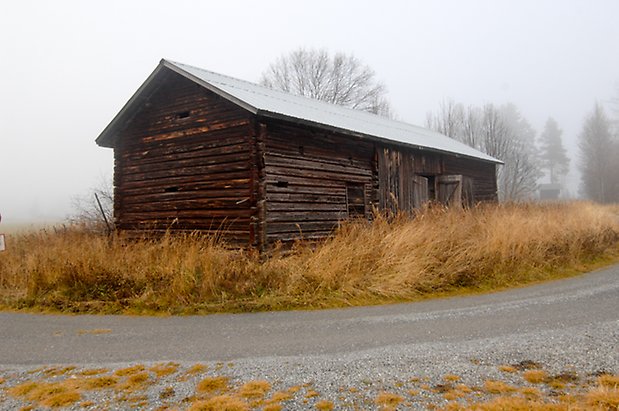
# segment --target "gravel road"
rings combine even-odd
[[[551,373],[574,371],[581,374],[619,371],[619,265],[574,278],[490,294],[384,306],[319,311],[171,317],[76,316],[0,313],[0,368],[5,375],[43,364],[71,364],[85,367],[100,365],[118,367],[131,363],[151,363],[163,361],[176,361],[186,366],[196,362],[215,364],[219,362],[230,363],[226,374],[238,380],[266,379],[284,387],[310,382],[325,398],[342,401],[342,387],[366,387],[368,392],[396,389],[399,383],[417,376],[434,384],[448,374],[459,375],[463,383],[473,386],[501,376],[497,366],[535,360]]]

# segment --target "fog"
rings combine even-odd
[[[22,1],[5,3],[0,17],[0,208],[4,224],[61,220],[72,212],[71,200],[112,175],[113,161],[112,150],[96,146],[95,139],[163,57],[255,82],[263,70],[280,55],[302,46],[352,53],[373,68],[389,91],[387,96],[399,119],[423,126],[427,112],[435,110],[448,98],[466,105],[514,103],[540,134],[549,115],[558,121],[572,163],[568,183],[574,195],[578,184],[576,139],[585,117],[597,102],[607,105],[619,89],[619,1],[380,1],[264,1],[260,2],[152,1]]]

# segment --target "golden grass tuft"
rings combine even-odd
[[[109,369],[105,368],[99,368],[95,369],[85,369],[80,371],[79,374],[83,376],[90,376],[102,374],[109,372]]]
[[[334,408],[334,404],[332,401],[326,400],[320,400],[314,405],[317,410],[322,411],[332,411]]]
[[[448,382],[456,382],[460,381],[461,378],[459,376],[452,374],[448,374],[444,376],[443,379],[444,380]]]
[[[307,391],[305,395],[305,399],[306,397],[307,399],[317,397],[321,395],[316,391],[312,389],[311,389]]]
[[[596,259],[617,258],[619,227],[617,216],[610,208],[584,202],[559,204],[521,204],[483,205],[466,210],[431,207],[420,210],[412,217],[403,214],[392,218],[377,215],[372,223],[354,222],[343,224],[332,237],[312,246],[297,245],[285,253],[276,249],[264,260],[251,250],[230,249],[218,239],[198,235],[165,235],[157,239],[130,240],[118,235],[111,240],[78,227],[11,234],[9,249],[0,255],[0,303],[15,308],[33,308],[82,312],[165,312],[176,313],[261,310],[352,305],[407,300],[461,290],[488,290],[555,278],[589,268]]]
[[[114,375],[121,376],[126,376],[139,373],[144,371],[145,369],[144,365],[140,364],[136,365],[119,369],[114,372]]]
[[[229,378],[224,376],[216,376],[212,377],[207,377],[202,380],[197,384],[196,388],[197,392],[202,393],[206,393],[223,392],[229,390]]]
[[[463,410],[488,411],[566,411],[570,409],[560,404],[548,403],[529,400],[521,397],[507,396],[499,396],[489,401],[458,408],[456,409]]]
[[[500,367],[499,365],[499,370],[506,373],[515,373],[518,371],[516,367],[509,365],[501,365]]]
[[[87,378],[78,381],[79,385],[89,390],[111,389],[115,388],[119,381],[119,378],[115,376],[97,376],[93,377]]]
[[[534,384],[538,384],[543,382],[547,380],[548,376],[548,375],[544,370],[536,369],[531,369],[533,370],[528,370],[523,373],[523,378],[528,382]]]
[[[277,403],[287,401],[291,399],[292,395],[288,392],[281,391],[277,391],[276,393],[275,391],[267,401],[269,403]]]
[[[602,386],[610,388],[618,388],[619,386],[619,375],[605,374],[604,374],[598,377],[598,383]]]
[[[611,410],[615,410],[619,409],[619,388],[616,387],[612,388],[602,385],[597,388],[589,391],[586,396],[586,398],[588,405],[598,407],[602,409]]]
[[[65,381],[49,383],[51,382],[28,381],[10,388],[7,392],[12,396],[17,397],[39,404],[44,407],[59,407],[71,405],[81,400],[81,394],[75,388],[73,383]]]
[[[379,393],[375,399],[375,403],[379,406],[383,408],[391,409],[395,409],[398,405],[404,401],[404,397],[394,393],[384,391]]]
[[[120,386],[122,390],[131,392],[138,391],[143,389],[151,382],[150,377],[148,373],[144,371],[133,374],[130,374],[126,379]]]
[[[195,375],[203,373],[207,371],[209,366],[199,363],[193,365],[188,369],[187,370],[185,374],[188,375]]]
[[[225,395],[216,396],[207,400],[203,400],[195,402],[189,407],[189,411],[247,411],[250,409],[248,404],[236,397]]]
[[[149,368],[148,370],[153,373],[159,378],[167,376],[173,374],[177,372],[180,365],[177,363],[171,362],[166,363],[162,363],[156,364]]]
[[[271,389],[271,385],[268,381],[262,380],[258,380],[254,381],[249,381],[242,385],[239,391],[240,395],[245,398],[263,398],[266,394]]]
[[[494,380],[488,380],[484,382],[484,390],[491,394],[501,394],[510,393],[516,390],[516,388],[502,381]]]

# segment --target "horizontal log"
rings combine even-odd
[[[315,232],[308,232],[300,233],[296,232],[284,233],[279,233],[267,234],[267,239],[271,244],[277,241],[286,242],[300,240],[306,240],[311,241],[324,239],[332,235],[334,231],[317,231]]]
[[[142,189],[151,189],[160,191],[168,187],[174,186],[181,187],[186,190],[206,188],[222,188],[235,185],[247,180],[249,175],[248,170],[242,170],[233,172],[210,173],[203,175],[195,175],[172,177],[149,180],[133,181],[134,182],[126,181],[122,182],[122,189],[129,191],[136,190],[136,194]],[[121,183],[114,183],[118,187]]]
[[[318,231],[325,232],[333,231],[338,225],[338,221],[306,221],[308,222],[290,223],[271,223],[267,225],[267,234],[290,233],[309,233]]]
[[[127,162],[120,167],[120,172],[124,175],[129,175],[137,173],[150,173],[173,168],[185,168],[205,166],[232,163],[240,161],[244,161],[249,162],[250,158],[250,154],[249,147],[240,146],[234,151],[230,153],[215,155],[209,155],[202,157],[197,157],[186,159],[180,159],[176,160],[172,159],[163,160],[158,162],[145,163]]]
[[[219,198],[205,198],[193,200],[169,200],[164,202],[142,203],[123,204],[123,210],[126,212],[139,212],[162,211],[200,210],[219,209],[240,209],[249,208],[250,204],[250,199],[248,195],[247,197]]]
[[[272,211],[268,212],[266,217],[267,225],[276,222],[292,222],[315,221],[340,221],[348,218],[348,215],[347,211],[338,211],[334,212],[330,211],[313,211],[309,212],[297,211]]]
[[[267,201],[302,203],[329,203],[346,204],[346,195],[341,195],[337,196],[331,195],[324,195],[309,193],[274,193],[267,191]]]
[[[268,176],[273,175],[300,177],[308,179],[316,178],[317,179],[341,181],[346,181],[364,183],[371,183],[371,175],[364,176],[355,174],[345,173],[341,173],[326,171],[312,170],[300,169],[292,167],[286,167],[267,165],[266,170]]]
[[[224,173],[238,171],[248,171],[250,168],[250,163],[247,161],[240,161],[230,163],[207,165],[209,166],[200,166],[184,168],[175,168],[149,173],[136,173],[122,176],[123,182],[146,181],[156,180],[161,178],[165,178],[185,176],[194,176],[198,179],[210,174]]]
[[[156,204],[177,201],[192,200],[196,201],[223,198],[235,198],[238,200],[247,198],[251,195],[249,185],[244,187],[223,189],[224,190],[205,190],[186,192],[182,191],[174,192],[163,192],[152,194],[136,194],[133,192],[121,192],[122,198],[123,205],[136,204],[140,204],[151,203]]]
[[[280,167],[285,168],[291,167],[300,170],[328,172],[349,176],[349,175],[362,176],[371,178],[372,174],[372,170],[369,168],[364,169],[348,165],[335,164],[328,162],[319,162],[311,160],[291,157],[268,155],[265,158],[265,162],[266,166],[276,168]]]
[[[325,195],[346,196],[346,187],[342,184],[331,186],[313,185],[315,186],[303,185],[289,184],[286,186],[279,186],[275,183],[271,183],[267,185],[267,193],[288,194],[304,194]]]
[[[218,156],[232,153],[250,151],[250,144],[246,138],[227,139],[227,144],[220,144],[220,142],[210,144],[193,144],[186,148],[184,144],[175,147],[175,146],[156,149],[145,148],[123,153],[121,158],[124,163],[135,165],[139,165],[171,161],[177,161],[189,159]]]
[[[194,195],[199,196],[202,192],[206,192],[228,190],[246,190],[248,193],[250,189],[250,178],[229,180],[201,182],[195,179],[179,184],[171,184],[159,186],[152,186],[146,187],[139,185],[131,187],[123,186],[123,197],[126,201],[130,197],[146,196],[164,194],[178,194],[180,199],[185,194],[189,196]]]
[[[210,123],[212,124],[191,128],[183,128],[182,130],[174,131],[167,133],[155,134],[144,137],[141,140],[146,143],[151,142],[156,142],[190,136],[207,133],[210,131],[217,130],[245,125],[249,125],[250,121],[247,119],[239,119],[226,122]]]
[[[321,211],[344,212],[346,211],[346,204],[338,204],[330,203],[332,204],[316,203],[296,203],[276,202],[267,202],[267,212],[274,211]]]
[[[176,217],[181,218],[206,218],[225,217],[233,220],[236,217],[245,217],[249,218],[252,214],[252,210],[248,208],[244,209],[226,209],[190,210],[178,210],[173,213],[168,211],[162,212],[155,211],[147,212],[131,212],[123,211],[119,216],[120,220],[151,220],[172,219]]]

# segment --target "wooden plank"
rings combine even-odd
[[[331,203],[293,203],[271,202],[267,202],[267,209],[270,213],[270,211],[301,211],[301,210],[314,212],[315,211],[325,211],[346,212],[346,203],[339,204]]]
[[[283,211],[277,211],[273,210],[268,213],[267,222],[290,222],[315,221],[331,221],[335,222],[344,220],[348,217],[347,211],[332,211],[316,210],[311,212],[311,213],[287,210]]]
[[[158,162],[145,163],[141,163],[132,162],[124,167],[123,172],[128,175],[139,173],[151,173],[164,170],[168,170],[171,168],[177,169],[231,163],[242,161],[249,161],[250,155],[250,151],[245,147],[237,147],[236,151],[230,153],[215,155],[217,154],[187,159],[162,159]]]
[[[265,164],[265,147],[268,136],[268,129],[266,124],[260,122],[259,128],[256,134],[256,150],[257,184],[256,188],[257,192],[255,218],[256,216],[256,244],[260,253],[264,252],[268,244],[267,231],[268,226],[267,221],[267,217],[268,213],[266,195],[267,197],[267,172]]]

